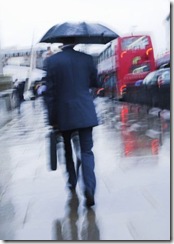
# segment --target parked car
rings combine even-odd
[[[160,100],[162,96],[162,90],[159,89],[159,83],[161,82],[165,83],[168,81],[169,83],[170,68],[163,68],[149,73],[144,79],[142,83],[143,86],[146,94],[147,104],[148,105],[152,107],[158,107],[162,106],[162,102]]]
[[[157,87],[158,83],[158,77],[162,75],[163,73],[167,71],[168,72],[170,72],[170,68],[164,68],[157,70],[149,73],[144,79],[143,81],[143,85],[151,86],[152,85],[156,85]]]

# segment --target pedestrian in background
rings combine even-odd
[[[71,147],[70,144],[71,136],[74,131],[78,131],[81,151],[81,164],[84,187],[84,195],[86,199],[85,203],[87,207],[93,206],[95,203],[94,198],[96,186],[96,179],[94,169],[94,155],[92,151],[93,143],[92,133],[93,127],[98,125],[98,121],[92,96],[88,90],[92,87],[97,87],[97,71],[93,62],[92,56],[73,50],[74,44],[69,44],[62,47],[63,52],[59,52],[46,59],[46,69],[47,73],[46,82],[47,87],[46,98],[48,109],[49,124],[56,128],[61,132],[64,139],[65,146],[66,168],[68,175],[68,186],[71,191],[75,191],[77,180],[77,175],[72,157]]]
[[[18,79],[16,79],[14,84],[14,88],[16,92],[17,98],[17,102],[18,112],[20,115],[21,109],[21,105],[24,100],[24,93],[25,87],[25,83],[27,80],[27,79],[22,81],[18,81]]]

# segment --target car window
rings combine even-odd
[[[143,84],[148,84],[151,80],[153,77],[155,72],[152,72],[148,74],[143,81]]]
[[[170,82],[170,73],[171,72],[167,71],[163,73],[162,76],[163,81],[165,84],[169,84]]]
[[[154,85],[157,84],[158,77],[160,76],[162,72],[156,72],[154,76],[150,82],[150,85]]]
[[[164,72],[164,74],[163,75],[165,80],[170,80],[170,72]]]

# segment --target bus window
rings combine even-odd
[[[144,49],[148,46],[146,45],[149,45],[148,37],[146,36],[137,37],[132,36],[132,37],[125,38],[123,39],[121,44],[122,50],[133,50]]]
[[[131,69],[131,73],[136,74],[136,73],[140,73],[150,71],[150,65],[148,64],[144,64],[140,65],[132,65]]]

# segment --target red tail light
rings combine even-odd
[[[120,94],[122,95],[123,94],[126,87],[126,85],[122,85],[120,88]]]

